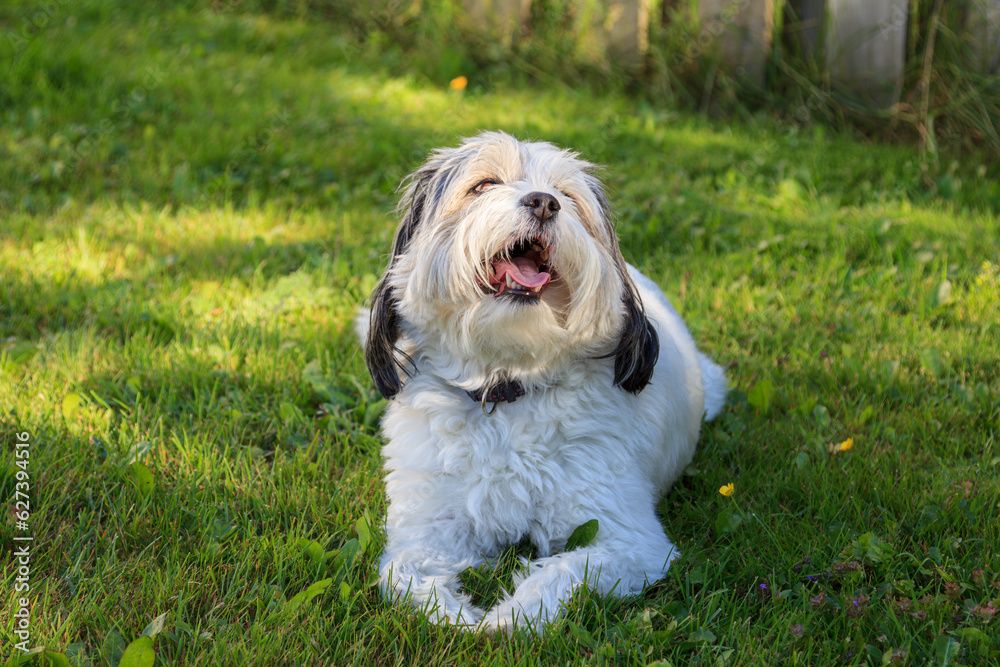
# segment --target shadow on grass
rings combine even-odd
[[[216,303],[225,307],[227,296],[219,295],[217,301],[212,301],[220,285],[236,279],[248,289],[257,288],[260,308],[281,308],[282,300],[292,298],[293,287],[331,290],[331,307],[346,299],[360,305],[367,296],[358,285],[359,276],[378,270],[362,252],[335,252],[330,241],[318,240],[288,243],[266,243],[259,239],[249,243],[221,238],[207,244],[192,239],[182,244],[172,245],[164,255],[162,242],[134,240],[127,242],[147,258],[147,268],[134,270],[128,277],[87,278],[73,271],[61,279],[42,273],[32,273],[27,262],[7,273],[0,289],[0,338],[16,337],[31,342],[45,334],[91,327],[122,344],[133,338],[144,338],[157,347],[184,335],[185,320],[198,319]],[[289,278],[302,271],[299,281]]]

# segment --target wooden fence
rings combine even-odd
[[[690,14],[699,22],[689,53],[714,53],[736,73],[759,85],[764,85],[767,60],[774,46],[776,17],[783,16],[784,31],[791,34],[801,56],[819,66],[832,83],[849,87],[876,105],[886,106],[897,100],[907,57],[907,43],[915,0],[659,0],[654,4],[653,0],[563,0],[573,10],[581,50],[610,58],[626,67],[639,65],[648,47],[649,25],[654,18]],[[1000,0],[945,0],[950,3],[965,2],[963,31],[975,54],[972,66],[987,74],[1000,71]],[[463,0],[467,12],[477,25],[493,27],[507,43],[530,18],[532,0]]]

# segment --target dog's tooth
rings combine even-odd
[[[540,258],[544,261],[548,261],[549,255],[549,253],[547,249],[543,248],[540,251]]]
[[[513,288],[514,282],[512,278],[508,273],[506,276],[506,283],[508,288]]]

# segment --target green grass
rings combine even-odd
[[[155,618],[166,613],[162,629],[149,628],[159,664],[650,664],[994,664],[1000,654],[1000,620],[990,618],[1000,592],[1000,368],[999,171],[958,158],[933,196],[926,188],[916,148],[867,144],[817,127],[798,128],[755,116],[727,125],[609,92],[594,99],[564,84],[529,88],[477,81],[464,92],[384,62],[345,25],[166,4],[157,9],[89,0],[52,4],[34,37],[14,41],[38,7],[18,1],[0,11],[0,174],[0,491],[14,505],[17,433],[30,438],[31,643],[94,664],[114,664]],[[568,145],[606,166],[626,256],[668,291],[705,351],[727,366],[734,388],[727,412],[706,427],[695,463],[662,503],[664,527],[685,556],[638,600],[601,599],[583,592],[543,638],[489,638],[429,625],[412,611],[389,607],[371,586],[383,541],[377,398],[351,331],[351,317],[382,269],[394,229],[394,188],[430,149],[484,128]],[[0,660],[13,654],[17,531],[13,515],[0,528],[5,546]],[[467,573],[466,584],[485,600],[496,595],[514,562],[508,553],[493,572]],[[829,448],[849,438],[854,447],[832,455]]]

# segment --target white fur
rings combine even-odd
[[[693,458],[703,416],[714,417],[725,405],[725,372],[698,351],[685,325],[658,286],[629,265],[626,270],[590,164],[547,143],[522,143],[502,133],[484,133],[455,148],[437,151],[410,185],[406,200],[429,189],[409,244],[392,259],[383,281],[395,291],[402,329],[396,345],[414,361],[383,419],[388,514],[386,524],[387,545],[381,561],[381,585],[387,596],[420,607],[433,621],[494,630],[529,626],[540,632],[581,584],[603,594],[630,595],[663,576],[679,552],[665,534],[655,509],[658,501]],[[552,193],[562,206],[557,216],[540,231],[551,244],[554,278],[538,304],[510,305],[482,286],[488,279],[489,259],[510,240],[532,228],[519,199],[532,190]],[[614,385],[614,352],[626,321],[622,302],[631,287],[659,336],[659,355],[650,383],[636,395]],[[513,589],[493,610],[477,609],[460,589],[458,573],[528,535],[541,557],[526,564]],[[505,376],[517,378],[528,392],[514,403],[499,403],[490,417],[466,394]],[[586,547],[564,553],[565,542],[576,527],[593,518],[600,522],[596,538]],[[475,196],[469,190],[485,177],[502,182]],[[358,319],[358,333],[365,338],[367,321]]]

